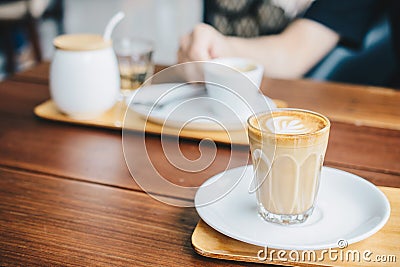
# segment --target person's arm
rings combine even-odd
[[[231,43],[233,54],[240,57],[247,57],[258,61],[264,65],[265,69],[265,74],[273,77],[288,78],[296,78],[301,77],[307,72],[336,46],[339,40],[339,35],[328,28],[314,21],[303,19],[298,19],[292,23],[280,34],[249,39],[233,37],[229,37],[227,41]]]
[[[264,65],[265,69],[265,74],[269,76],[283,78],[294,78],[301,77],[335,47],[339,40],[338,34],[319,23],[306,19],[298,19],[293,22],[280,34],[248,39],[244,38],[232,37],[224,36],[208,25],[202,24],[198,25],[191,34],[185,36],[181,39],[180,48],[178,55],[178,62],[202,60],[207,60],[218,57],[243,57],[250,58]]]

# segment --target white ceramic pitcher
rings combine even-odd
[[[119,94],[120,82],[118,66],[117,60],[110,40],[105,40],[101,35],[87,34],[70,34],[56,37],[53,43],[56,49],[50,68],[50,90],[51,96],[60,111],[76,119],[92,119],[97,117],[109,109],[116,103]]]

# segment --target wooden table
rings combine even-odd
[[[11,266],[66,265],[149,266],[240,266],[249,264],[210,259],[197,255],[191,247],[191,234],[199,219],[194,208],[183,208],[167,205],[153,199],[136,184],[130,175],[123,157],[120,131],[86,127],[48,121],[37,118],[33,113],[33,108],[49,98],[48,79],[48,63],[43,63],[25,72],[15,75],[0,84],[0,265]],[[264,79],[263,90],[268,96],[286,101],[292,107],[307,108],[324,113],[333,120],[330,140],[325,165],[345,170],[360,175],[378,185],[400,187],[400,92],[387,89],[300,80],[292,81]],[[211,166],[199,174],[193,174],[177,171],[163,159],[158,136],[151,136],[145,141],[154,156],[160,158],[161,173],[176,184],[190,186],[199,185],[209,177],[223,170],[231,152],[230,146],[218,146],[217,157]],[[197,141],[183,140],[180,144],[183,153],[189,157],[196,158],[199,154]],[[241,165],[239,158],[248,156],[248,148],[238,147],[232,165]],[[175,199],[174,195],[164,195],[166,199]],[[138,134],[137,143],[142,142]],[[138,165],[142,161],[139,154]]]

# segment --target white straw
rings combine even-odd
[[[111,18],[107,25],[105,29],[105,31],[103,35],[103,39],[105,40],[109,40],[111,39],[111,35],[115,27],[125,16],[125,14],[121,11],[120,11]]]

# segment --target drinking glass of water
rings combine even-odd
[[[149,40],[133,37],[126,37],[118,39],[113,39],[113,45],[114,51],[117,57],[120,76],[120,96],[117,105],[117,110],[114,124],[119,127],[122,125],[122,121],[123,113],[127,105],[126,103],[132,94],[134,90],[138,89],[147,79],[153,75],[154,71],[154,64],[152,59],[154,48],[153,43]]]
[[[140,87],[147,79],[153,75],[154,70],[154,66],[152,58],[154,47],[151,41],[144,39],[129,37],[124,37],[126,38],[116,39],[113,42],[114,50],[117,56],[121,81],[121,96],[125,99],[131,95],[132,91]]]

